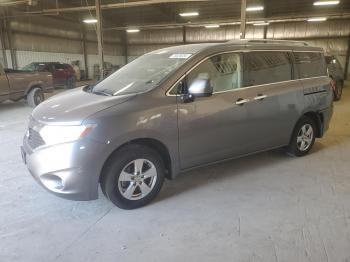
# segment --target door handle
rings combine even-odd
[[[236,101],[236,105],[243,105],[251,100],[247,99],[239,99]]]
[[[254,98],[254,100],[258,100],[261,101],[265,99],[266,98],[268,97],[265,95],[260,94]]]

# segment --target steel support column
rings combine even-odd
[[[0,39],[2,52],[3,60],[4,60],[4,64],[3,66],[4,68],[8,68],[7,58],[6,51],[5,37],[4,32],[4,27],[3,20],[0,19]]]
[[[83,64],[85,72],[85,78],[84,80],[89,78],[88,65],[87,47],[86,44],[86,30],[84,25],[83,24],[81,29],[82,39],[82,44],[83,60],[84,58]]]
[[[128,54],[129,56],[128,51],[128,34],[125,30],[123,33],[123,44],[122,42],[124,51],[123,53],[125,58],[124,62],[125,60],[125,65],[128,64]]]
[[[246,27],[246,0],[241,0],[241,16],[240,33],[240,37],[241,39],[245,39]]]
[[[100,79],[103,79],[104,75],[104,61],[103,42],[102,23],[102,16],[100,0],[95,0],[96,10],[96,19],[98,20],[97,23],[97,30],[98,50],[98,57],[100,72]]]
[[[187,35],[186,28],[184,25],[182,28],[183,44],[186,44],[187,42],[187,37],[186,39]]]
[[[346,55],[346,59],[344,71],[344,79],[347,80],[348,78],[349,65],[350,53],[350,35],[349,33],[348,42],[347,51]]]
[[[13,38],[12,33],[11,26],[8,19],[4,19],[4,28],[7,38],[8,45],[7,46],[10,51],[11,62],[12,66],[13,69],[17,69],[17,61],[16,52],[13,48]]]

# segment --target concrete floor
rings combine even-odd
[[[277,261],[350,262],[350,81],[342,101],[335,104],[335,112],[330,129],[325,138],[318,140],[310,155],[303,158],[292,158],[278,150],[257,155],[194,171],[166,184],[155,202],[142,209],[127,211],[116,208],[101,195],[100,199],[92,202],[74,202],[60,199],[44,191],[31,177],[22,163],[19,148],[31,109],[24,102],[0,104],[0,111],[0,249],[0,262],[21,261],[29,262],[48,261],[150,261],[155,262],[202,261]]]

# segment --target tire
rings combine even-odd
[[[146,205],[152,201],[159,193],[163,184],[165,175],[165,169],[163,161],[159,154],[149,147],[134,144],[124,147],[113,154],[106,164],[101,179],[101,187],[104,194],[113,204],[123,209],[135,209]],[[144,175],[149,177],[143,178]],[[135,172],[136,169],[140,172]]]
[[[304,156],[309,153],[309,152],[312,148],[314,144],[317,130],[316,125],[314,120],[309,117],[305,116],[303,116],[298,122],[296,125],[292,135],[290,143],[287,148],[287,153],[293,156],[299,157]],[[305,130],[309,132],[310,128],[312,128],[311,132],[312,132],[309,136],[304,132]]]
[[[335,83],[334,97],[334,101],[338,101],[340,100],[342,96],[343,86],[343,82],[339,81],[336,80]]]
[[[66,80],[66,86],[68,89],[72,89],[76,87],[76,80],[74,76],[70,77]]]
[[[44,94],[41,89],[41,88],[36,87],[31,90],[30,91],[27,96],[27,101],[28,105],[32,107],[36,107],[38,105],[42,102],[44,101]]]

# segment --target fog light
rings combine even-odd
[[[59,177],[55,175],[44,175],[40,177],[40,178],[45,187],[46,187],[50,190],[55,191],[59,191],[63,189],[64,188],[64,184],[62,179]]]

